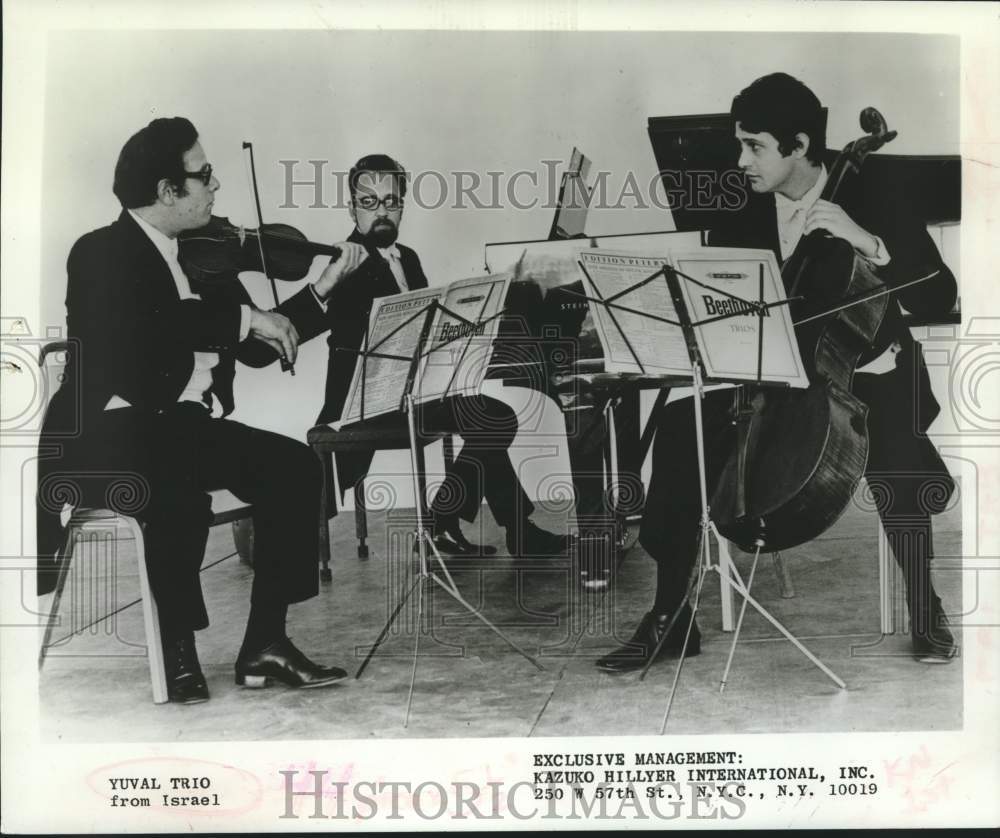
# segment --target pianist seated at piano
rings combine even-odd
[[[958,651],[930,577],[933,552],[931,515],[944,509],[955,485],[926,431],[939,411],[919,345],[901,318],[900,303],[914,315],[927,318],[946,316],[956,301],[957,285],[922,222],[895,189],[875,191],[866,184],[865,169],[850,190],[837,192],[837,202],[821,199],[828,176],[825,160],[825,117],[819,100],[803,83],[781,72],[760,78],[734,98],[730,113],[736,142],[740,144],[739,164],[753,192],[762,197],[749,212],[733,213],[732,222],[709,235],[710,245],[772,249],[781,263],[791,255],[800,239],[816,229],[848,242],[882,282],[895,290],[871,347],[861,356],[853,380],[852,393],[868,407],[869,452],[865,474],[870,484],[879,482],[884,499],[878,510],[886,536],[905,581],[914,658],[925,663],[947,662]],[[640,534],[640,543],[657,564],[657,581],[652,606],[627,644],[597,661],[599,669],[614,673],[643,668],[663,641],[656,659],[680,656],[692,611],[685,597],[699,551],[701,507],[692,400],[688,397],[667,405],[658,415],[651,478]],[[706,472],[710,499],[734,439],[731,390],[709,392],[703,402]],[[688,656],[700,652],[700,635],[695,622],[685,651]],[[926,491],[932,484],[942,491]]]
[[[506,530],[506,547],[512,556],[547,556],[561,554],[569,547],[569,537],[542,530],[529,519],[534,509],[511,463],[508,450],[519,428],[516,414],[505,402],[485,396],[448,398],[444,403],[420,406],[417,418],[418,427],[459,433],[464,443],[455,461],[447,469],[443,483],[431,505],[434,543],[441,553],[455,555],[489,555],[497,552],[493,546],[472,544],[462,533],[459,520],[474,521],[484,498],[498,524]],[[407,172],[395,159],[380,153],[362,157],[349,171],[350,214],[355,226],[347,240],[363,245],[369,255],[353,277],[334,291],[327,310],[329,355],[324,404],[317,421],[328,424],[340,418],[348,393],[374,299],[429,286],[416,251],[397,242],[407,188]],[[337,472],[343,492],[368,473],[374,453],[337,453]],[[405,421],[398,413],[367,420],[369,427],[384,423],[387,429]]]

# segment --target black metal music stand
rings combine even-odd
[[[747,604],[751,605],[808,659],[841,689],[846,689],[846,684],[749,593],[764,539],[756,539],[754,556],[748,581],[744,582],[727,551],[720,551],[719,561],[713,564],[708,534],[713,534],[720,545],[724,542],[711,516],[708,502],[701,400],[704,396],[703,361],[693,331],[700,326],[737,316],[740,312],[735,311],[693,323],[682,305],[680,314],[693,367],[693,392],[699,472],[699,485],[702,514],[701,560],[699,564],[693,606],[660,730],[664,734],[698,607],[705,576],[710,571],[716,572],[726,588],[742,597],[740,611],[720,685],[720,692],[724,691],[742,626]],[[767,308],[788,303],[788,299],[767,305],[763,298],[763,266],[760,266],[759,298],[752,303],[758,314],[758,349],[756,385],[764,385],[784,382],[770,382],[763,376],[763,317]],[[671,269],[668,283],[678,283],[682,280],[705,286],[697,280]],[[671,627],[671,623],[639,677],[641,681],[662,647]],[[720,293],[728,293],[718,289],[712,289]]]
[[[402,408],[406,416],[410,443],[410,462],[416,511],[416,529],[414,534],[419,558],[419,567],[416,577],[388,619],[355,675],[355,679],[359,679],[370,661],[384,641],[403,608],[413,593],[417,592],[417,616],[411,673],[403,727],[408,726],[416,677],[420,635],[422,628],[424,588],[429,581],[434,583],[538,669],[544,671],[544,666],[507,636],[462,596],[433,540],[424,516],[423,485],[416,428],[415,407],[413,394],[419,362],[426,353],[420,351],[427,341],[434,315],[439,310],[443,310],[474,328],[487,321],[469,321],[433,300],[424,309],[404,322],[408,323],[423,314],[426,318],[413,356],[381,355],[375,351],[366,349],[358,353],[362,364],[362,394],[368,356],[410,361],[410,367],[402,399]],[[428,547],[441,574],[432,568]],[[376,349],[386,340],[388,336],[376,345]],[[389,333],[394,334],[404,323]]]
[[[763,266],[760,267],[759,295],[757,301],[747,301],[721,289],[712,287],[668,266],[605,299],[581,263],[580,268],[597,297],[586,296],[591,303],[604,306],[642,372],[646,370],[613,313],[614,308],[683,328],[692,368],[692,382],[698,457],[700,499],[702,512],[700,545],[701,553],[691,612],[661,727],[661,735],[665,731],[698,608],[705,577],[710,570],[719,574],[723,595],[722,601],[724,612],[729,598],[726,593],[735,592],[743,599],[724,673],[720,683],[720,692],[724,690],[748,602],[804,655],[840,688],[845,689],[847,685],[750,594],[750,590],[763,541],[758,538],[749,581],[744,583],[729,554],[727,546],[711,517],[708,501],[702,412],[701,401],[704,396],[703,362],[695,334],[698,327],[743,314],[737,310],[696,322],[691,320],[679,284],[680,280],[688,281],[753,307],[757,312],[760,321],[769,308],[787,304],[788,299],[766,304],[763,298]],[[631,291],[654,280],[661,272],[665,276],[680,321],[673,321],[614,302]],[[691,599],[690,584],[689,589],[641,673],[640,680],[644,679],[670,633],[682,608]],[[786,384],[768,381],[763,374],[763,324],[758,322],[757,385]],[[710,539],[713,535],[718,546],[718,561],[713,562]],[[713,383],[745,383],[745,379],[713,379]]]

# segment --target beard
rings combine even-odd
[[[366,243],[378,248],[385,248],[390,246],[395,243],[398,237],[398,228],[392,220],[388,219],[377,219],[370,228],[367,234],[364,236]]]

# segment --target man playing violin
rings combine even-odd
[[[61,481],[75,483],[75,503],[101,507],[109,505],[99,475],[124,474],[131,480],[139,500],[121,511],[144,522],[149,580],[160,613],[170,701],[193,704],[210,697],[195,649],[194,632],[209,625],[199,578],[212,513],[209,490],[226,488],[254,508],[255,566],[246,631],[234,668],[237,684],[261,687],[274,680],[293,687],[322,687],[346,677],[342,669],[315,664],[292,644],[285,632],[287,606],[317,594],[317,534],[313,515],[319,503],[321,473],[314,453],[300,442],[224,418],[234,409],[233,384],[236,360],[261,367],[280,357],[293,363],[299,344],[326,329],[325,301],[335,286],[362,262],[363,248],[345,243],[340,257],[326,268],[320,278],[270,312],[257,309],[234,273],[201,285],[188,280],[178,260],[178,234],[208,224],[219,185],[190,120],[178,117],[155,120],[124,143],[115,169],[114,191],[123,208],[116,222],[80,237],[69,254],[66,307],[71,351],[64,384],[52,399],[43,427],[42,446],[61,448],[61,456],[41,460],[38,503],[40,555],[53,555],[59,546],[61,501],[51,489]],[[52,568],[40,565],[40,589],[52,586]]]
[[[528,519],[533,509],[507,454],[518,428],[517,414],[504,402],[487,396],[462,397],[448,399],[441,405],[423,405],[417,420],[427,429],[455,431],[463,437],[464,444],[432,503],[433,537],[439,552],[456,555],[490,555],[496,548],[469,543],[460,529],[459,518],[473,522],[485,497],[497,523],[506,529],[506,544],[511,555],[548,555],[561,553],[568,547],[568,537],[543,530]],[[331,296],[328,315],[330,353],[327,372],[326,399],[318,420],[323,423],[340,419],[374,299],[429,286],[418,257],[414,250],[397,242],[407,185],[406,169],[386,154],[371,154],[360,159],[349,171],[350,213],[356,225],[347,241],[364,248],[367,258],[350,280],[338,286]],[[343,490],[353,486],[369,470],[373,453],[337,454],[338,477]],[[396,414],[370,421],[392,423],[400,420]]]
[[[827,181],[824,110],[808,87],[785,73],[774,73],[757,80],[733,99],[731,115],[741,151],[739,163],[753,192],[764,197],[709,236],[711,245],[772,249],[782,262],[792,254],[800,238],[818,229],[846,241],[873,266],[881,282],[900,291],[891,295],[888,310],[870,349],[861,357],[851,390],[868,408],[869,457],[865,474],[886,535],[906,584],[914,657],[927,663],[948,661],[957,651],[931,580],[932,536],[931,514],[944,509],[955,485],[926,431],[938,412],[919,345],[903,322],[900,303],[912,314],[930,318],[948,313],[956,301],[957,285],[922,223],[896,196],[865,189],[864,178],[836,204],[819,198]],[[658,564],[654,604],[627,645],[598,660],[597,666],[610,673],[644,667],[676,615],[657,659],[680,655],[691,612],[684,600],[699,547],[701,511],[692,400],[686,399],[667,405],[658,418],[652,476],[640,536],[641,543]],[[716,391],[704,398],[706,473],[710,495],[736,435],[729,391]],[[695,624],[685,653],[690,656],[700,651],[700,635]]]

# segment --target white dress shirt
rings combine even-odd
[[[816,183],[799,200],[793,200],[780,193],[775,193],[775,206],[780,249],[782,260],[787,260],[795,248],[803,232],[807,212],[820,197],[828,179],[827,169],[823,165]]]
[[[397,246],[394,244],[386,248],[376,248],[379,253],[385,258],[388,263],[401,292],[410,290],[403,271],[400,258],[400,253]]]
[[[174,280],[180,299],[201,299],[199,295],[192,292],[189,281],[178,261],[178,244],[176,239],[168,237],[130,209],[130,215],[149,238],[164,259]],[[212,385],[212,369],[219,363],[219,355],[215,352],[194,351],[194,366],[191,377],[178,398],[178,402],[189,401],[205,404],[204,397]],[[241,304],[241,315],[239,337],[241,342],[249,336],[250,320],[250,306]],[[116,393],[105,406],[105,410],[130,406],[128,402]],[[213,415],[221,415],[221,406],[212,393],[211,398]]]

